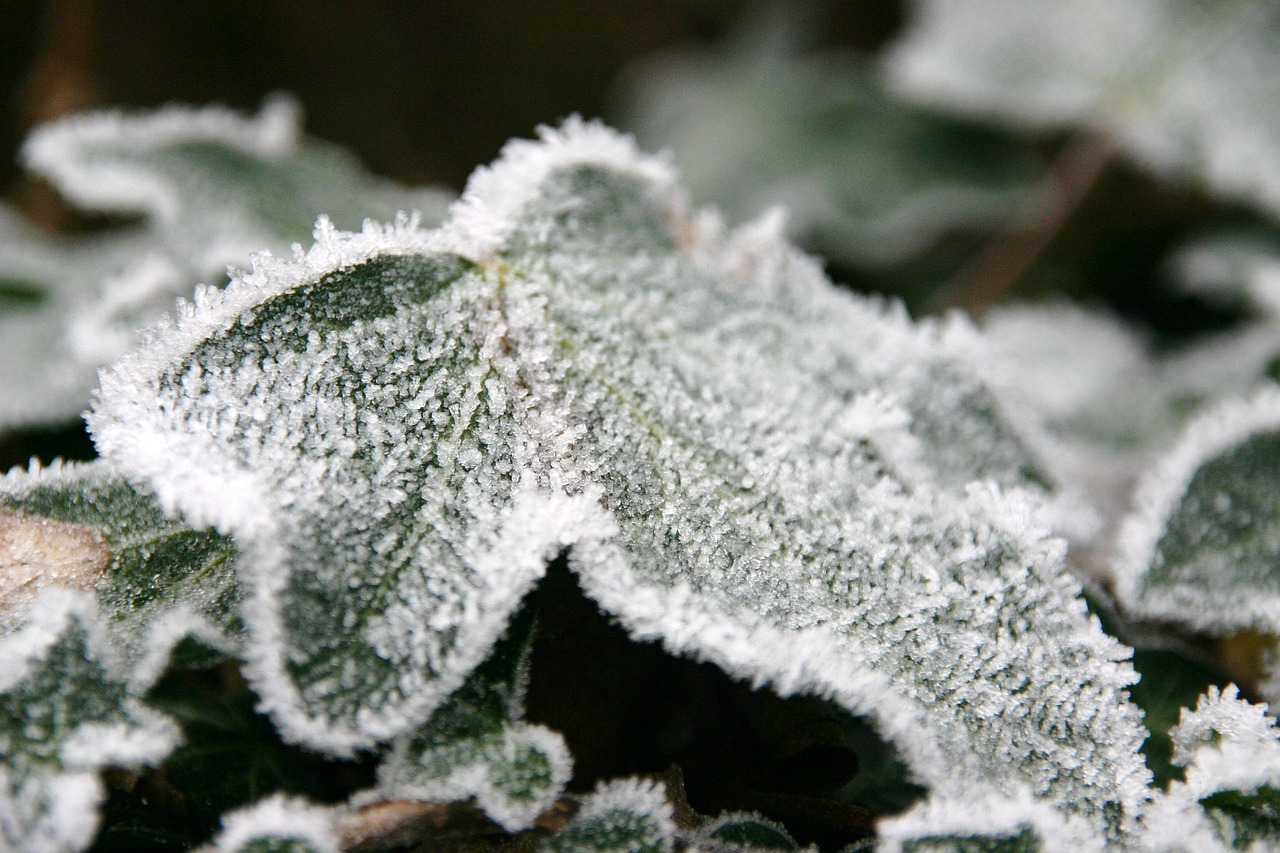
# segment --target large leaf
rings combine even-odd
[[[173,647],[188,636],[209,649],[233,654],[238,648],[242,629],[238,613],[241,594],[234,575],[234,547],[227,539],[211,531],[196,530],[165,516],[152,496],[131,486],[107,461],[10,472],[0,480],[0,567],[4,572],[0,601],[0,625],[12,620],[41,587],[55,584],[93,591],[116,640],[122,643],[131,664],[133,682],[139,689],[154,680],[167,664]]]
[[[889,96],[870,61],[852,54],[804,52],[798,36],[790,31],[794,9],[772,15],[719,50],[685,51],[658,56],[632,72],[626,115],[642,144],[671,150],[691,193],[700,201],[713,202],[735,219],[756,217],[775,205],[786,207],[791,232],[833,260],[866,266],[897,262],[922,251],[949,229],[990,225],[1029,214],[1040,201],[1036,158],[991,130],[926,112]]]
[[[1194,176],[1212,188],[1280,210],[1280,174],[1270,165],[1280,153],[1280,122],[1273,106],[1280,97],[1280,62],[1275,47],[1280,36],[1280,9],[1265,0],[1045,0],[1011,3],[1004,0],[926,0],[917,5],[915,18],[890,57],[889,68],[894,86],[915,97],[961,111],[1005,117],[1032,127],[1078,126],[1106,135],[1148,166],[1174,177]]]
[[[0,639],[0,841],[0,849],[42,853],[64,853],[85,848],[97,830],[99,805],[104,794],[97,772],[105,766],[135,767],[155,764],[171,750],[177,739],[176,726],[155,712],[148,710],[130,695],[127,682],[114,659],[90,597],[62,588],[46,590],[31,607],[24,628]]]
[[[293,263],[266,262],[221,293],[205,293],[195,308],[106,375],[91,421],[100,449],[196,526],[210,524],[235,535],[251,600],[246,608],[252,676],[265,705],[287,736],[338,754],[404,733],[425,721],[483,660],[548,560],[564,550],[585,591],[633,633],[783,693],[818,692],[875,721],[926,786],[956,793],[981,778],[1000,788],[1024,786],[1120,831],[1146,794],[1138,712],[1126,699],[1128,651],[1103,635],[1062,570],[1060,543],[1043,538],[1032,497],[963,482],[971,477],[1038,489],[1035,456],[940,330],[837,291],[767,225],[727,234],[685,212],[669,171],[605,128],[573,123],[535,143],[512,143],[497,166],[478,173],[448,226],[437,232],[370,226],[357,236],[322,232],[317,247]]]
[[[1247,400],[1228,402],[1204,414],[1189,426],[1183,439],[1139,485],[1134,510],[1122,529],[1121,552],[1115,569],[1117,594],[1129,612],[1142,617],[1175,621],[1220,635],[1250,628],[1280,632],[1280,509],[1276,497],[1280,490],[1280,392],[1273,386],[1261,389]]]

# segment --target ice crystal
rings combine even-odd
[[[1129,651],[1104,635],[1062,569],[1060,542],[1045,537],[1034,496],[1053,487],[1028,438],[956,350],[956,326],[914,326],[900,310],[840,293],[767,222],[734,232],[687,211],[668,167],[602,126],[573,122],[535,142],[512,143],[496,166],[479,172],[444,228],[428,233],[405,223],[341,235],[322,222],[315,249],[291,262],[264,260],[222,292],[207,291],[106,375],[90,421],[101,451],[193,525],[214,525],[240,547],[251,680],[285,736],[337,755],[405,734],[426,722],[485,658],[549,560],[564,551],[585,592],[633,634],[780,692],[817,692],[870,719],[899,747],[916,778],[940,794],[957,793],[981,778],[999,790],[1030,789],[1057,805],[1123,831],[1146,796],[1138,712],[1127,700]]]

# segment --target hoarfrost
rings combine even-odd
[[[300,799],[277,795],[224,816],[222,829],[208,853],[340,853],[339,841],[333,826],[332,810],[312,805]]]

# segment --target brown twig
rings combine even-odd
[[[1084,134],[1070,141],[1059,154],[1045,179],[1046,193],[1051,200],[1033,221],[1022,227],[1009,228],[994,238],[956,277],[952,284],[941,289],[930,308],[960,307],[974,316],[980,316],[995,304],[1004,299],[1080,208],[1115,157],[1116,149],[1110,140],[1095,134]]]

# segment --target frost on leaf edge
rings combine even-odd
[[[1177,510],[1199,468],[1216,456],[1238,445],[1259,431],[1280,429],[1280,386],[1264,385],[1246,399],[1225,401],[1191,421],[1178,444],[1142,477],[1134,493],[1133,510],[1123,523],[1117,538],[1117,554],[1112,571],[1116,596],[1129,612],[1145,618],[1175,620],[1206,631],[1231,631],[1249,627],[1280,630],[1280,598],[1252,589],[1232,600],[1229,608],[1220,607],[1222,601],[1208,601],[1205,609],[1194,613],[1167,592],[1144,585],[1168,520]]]

